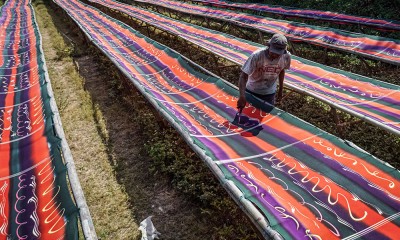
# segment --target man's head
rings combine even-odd
[[[270,40],[268,41],[267,46],[269,46],[270,57],[274,58],[273,59],[278,57],[285,53],[286,52],[287,44],[287,40],[285,36],[281,34],[277,33],[278,34],[274,34]]]

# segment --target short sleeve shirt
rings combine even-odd
[[[275,93],[277,87],[279,75],[282,70],[290,68],[291,57],[288,51],[277,59],[271,60],[267,57],[267,48],[263,49],[260,49],[254,52],[247,60],[242,67],[241,70],[248,75],[248,80],[246,86],[247,89],[255,93],[264,95],[271,94]]]

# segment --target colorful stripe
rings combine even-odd
[[[196,71],[177,53],[137,32],[128,26],[81,2],[68,0],[55,0],[90,38],[95,45],[115,63],[118,67],[159,111],[165,115],[190,143],[204,159],[211,159],[225,177],[221,182],[232,181],[269,221],[271,227],[277,230],[286,239],[335,239],[361,237],[372,239],[392,239],[397,237],[397,233],[400,229],[400,172],[365,152],[279,109],[270,107],[252,98],[240,117],[236,114],[237,89],[221,79]]]
[[[44,59],[41,49],[41,37],[35,20],[33,8],[28,0],[8,0],[1,9],[0,14],[1,25],[0,30],[0,130],[0,239],[78,239],[77,220],[78,210],[72,200],[66,181],[66,168],[63,163],[60,151],[59,141],[53,129],[53,122],[46,81]]]
[[[285,84],[291,88],[303,92],[312,96],[351,114],[366,120],[378,126],[400,135],[400,87],[396,85],[390,84],[344,71],[325,66],[296,56],[292,56],[291,70],[287,72],[286,77]],[[155,26],[187,40],[218,55],[223,57],[240,65],[244,63],[251,53],[264,46],[216,31],[211,30],[191,24],[173,19],[167,17],[157,13],[114,1],[108,0],[89,0],[92,2],[107,6],[108,8],[117,10],[135,18]]]
[[[400,41],[396,39],[386,38],[363,34],[344,31],[332,28],[321,27],[288,21],[274,19],[261,16],[221,9],[217,9],[209,7],[196,5],[170,0],[134,0],[137,2],[141,2],[165,7],[171,9],[189,14],[197,15],[229,22],[238,25],[254,29],[273,34],[278,33],[284,34],[289,40],[296,41],[303,41],[311,44],[318,45],[351,53],[374,59],[396,65],[400,65]]]
[[[376,19],[360,16],[349,15],[345,14],[327,11],[314,10],[308,9],[300,9],[284,6],[263,4],[261,3],[238,3],[225,0],[190,0],[196,2],[200,2],[206,4],[210,4],[216,6],[220,6],[232,8],[247,9],[256,11],[260,12],[264,12],[283,15],[288,16],[304,18],[315,19],[327,21],[331,21],[337,23],[347,23],[360,25],[371,26],[379,29],[394,30],[400,30],[400,22],[394,20],[382,19]]]

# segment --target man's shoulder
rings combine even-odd
[[[248,62],[250,59],[251,61],[252,62],[257,62],[262,61],[264,60],[266,55],[265,52],[266,48],[260,48],[256,50],[249,56]]]
[[[283,54],[283,58],[286,60],[291,60],[291,56],[292,54],[288,51],[287,51]]]
[[[250,55],[257,56],[261,54],[265,53],[266,48],[260,48],[256,50]]]
[[[291,51],[286,50],[287,51],[283,54],[286,55],[290,56],[293,55],[289,52]]]

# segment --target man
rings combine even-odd
[[[287,38],[281,34],[274,34],[266,45],[267,47],[256,51],[250,56],[244,64],[241,69],[242,70],[239,81],[239,89],[240,95],[236,106],[240,109],[244,108],[246,104],[246,100],[245,93],[246,91],[272,105],[275,105],[276,90],[279,78],[279,88],[276,100],[279,103],[282,97],[283,85],[285,74],[285,70],[290,68],[291,59],[290,54],[287,50]]]

